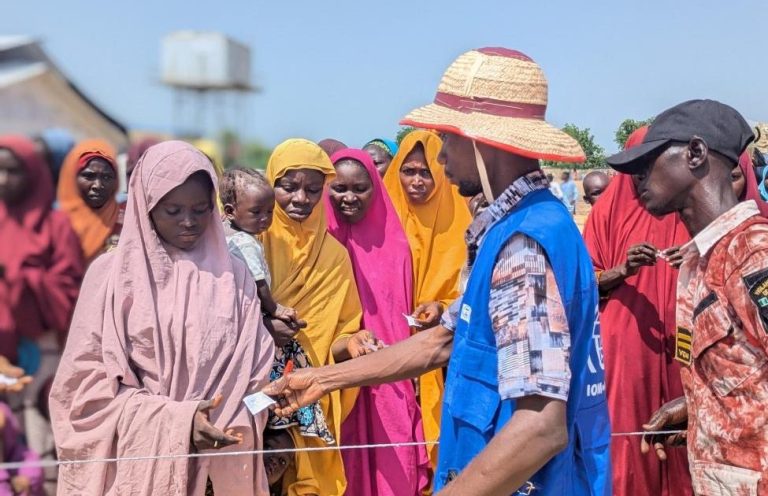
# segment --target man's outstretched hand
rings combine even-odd
[[[263,393],[273,398],[277,403],[273,408],[276,415],[283,417],[289,416],[302,407],[312,404],[328,393],[321,385],[318,378],[318,369],[306,368],[293,371],[272,382],[263,389]]]

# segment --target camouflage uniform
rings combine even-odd
[[[768,263],[768,220],[761,217],[755,203],[750,201],[738,205],[718,218],[683,248],[684,260],[678,283],[676,358],[687,366],[681,371],[689,412],[688,451],[694,491],[701,495],[768,495],[768,416],[764,413],[768,400]]]

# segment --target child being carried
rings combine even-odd
[[[294,308],[283,306],[273,300],[270,288],[271,280],[262,245],[256,236],[267,230],[272,222],[275,199],[274,192],[264,176],[258,170],[240,167],[226,171],[220,182],[220,194],[225,217],[224,223],[229,251],[246,264],[254,278],[264,314],[282,321],[294,331],[306,326],[306,322],[300,321]]]

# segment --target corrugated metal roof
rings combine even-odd
[[[31,78],[37,77],[48,71],[54,72],[58,76],[65,81],[69,89],[73,92],[99,115],[122,132],[127,135],[127,128],[95,103],[69,79],[47,55],[42,48],[38,40],[28,36],[0,36],[0,90],[19,83]]]

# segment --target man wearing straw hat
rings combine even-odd
[[[443,132],[444,144],[440,155],[447,175],[466,198],[482,192],[491,205],[476,217],[467,232],[469,275],[464,294],[445,314],[442,324],[373,354],[338,365],[298,371],[266,388],[265,392],[278,398],[277,412],[283,415],[336,389],[402,380],[448,364],[435,489],[442,495],[540,494],[545,495],[610,495],[609,428],[597,313],[598,298],[589,255],[567,209],[549,192],[549,184],[537,160],[582,161],[585,154],[573,139],[544,121],[548,85],[540,67],[523,53],[502,48],[485,48],[464,53],[446,70],[433,103],[410,113],[402,123]]]

